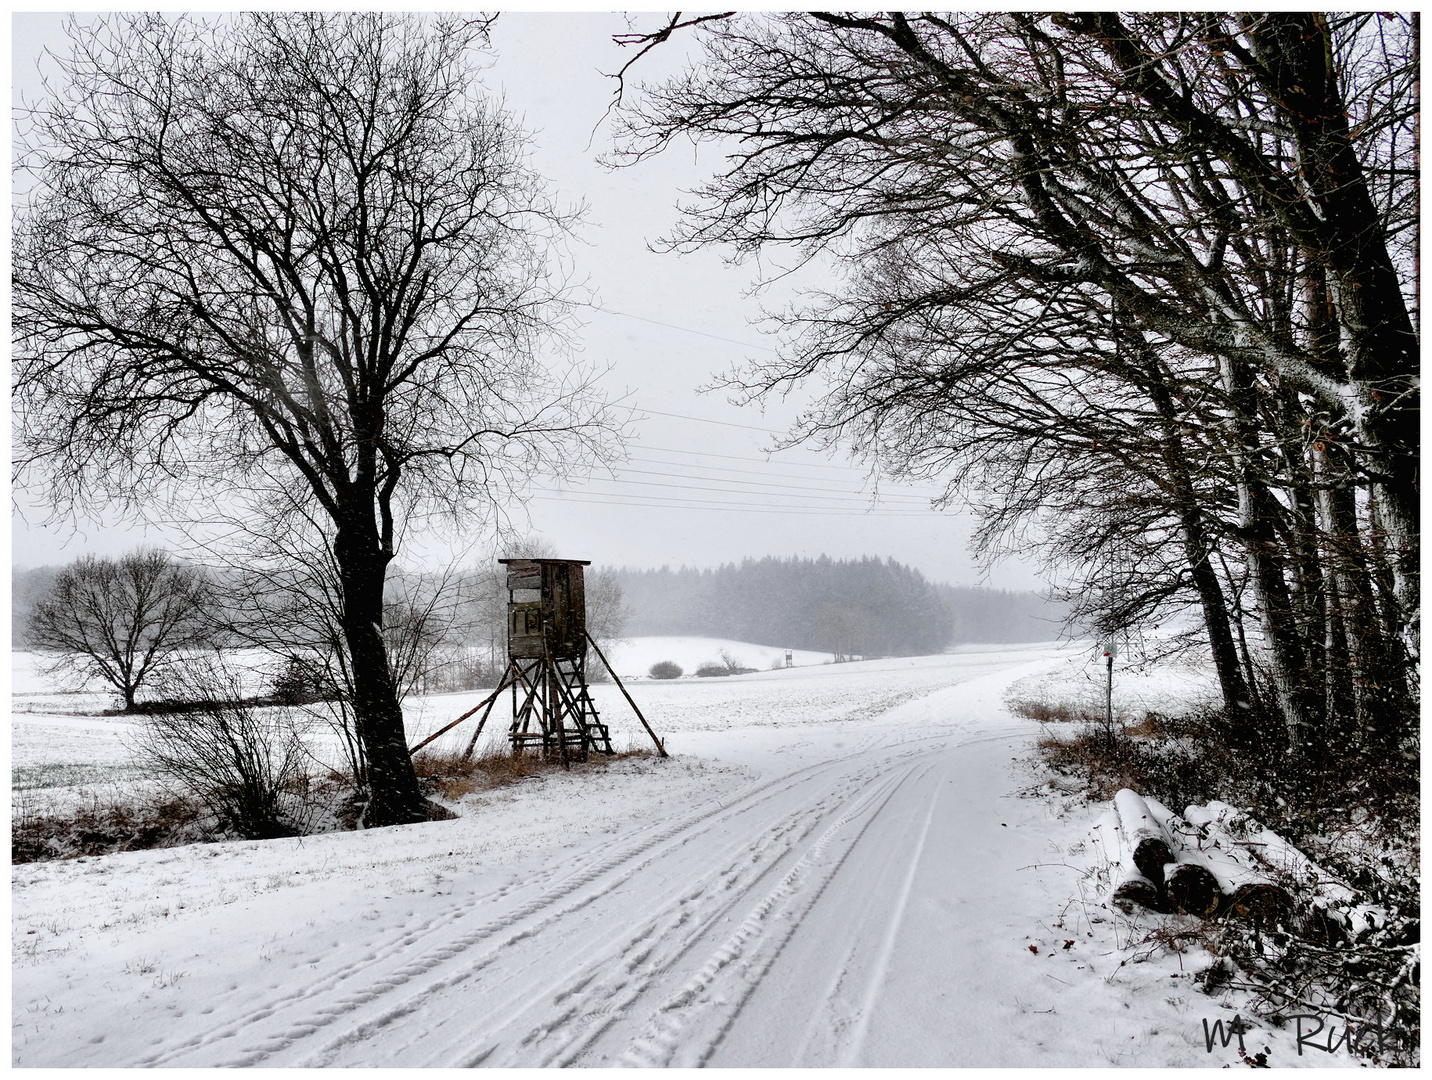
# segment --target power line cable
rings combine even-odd
[[[775,480],[787,479],[799,481],[805,484],[824,484],[839,485],[844,490],[852,490],[848,481],[832,478],[803,476],[776,471],[769,472],[762,470],[740,469],[723,466],[710,466],[665,460],[659,458],[633,457],[628,460],[641,464],[665,465],[680,469],[687,469],[710,473],[765,477]],[[708,477],[698,476],[693,473],[677,473],[655,472],[618,466],[615,470],[620,473],[633,473],[706,479],[725,479],[720,475]],[[933,492],[922,494],[913,490],[906,490],[893,493],[932,498],[938,497],[938,493]],[[903,488],[907,486],[891,481],[891,486]],[[763,479],[762,483],[771,483]],[[770,486],[786,486],[776,484]]]
[[[632,412],[642,412],[660,416],[748,430],[760,431],[767,434],[780,435],[785,433],[778,430],[750,425],[742,424],[662,411],[643,406],[624,406]]]
[[[729,338],[690,328],[620,311],[606,307],[597,307],[592,310],[604,313],[615,315],[664,327],[695,335],[738,345],[746,348],[775,353],[779,351],[769,346],[764,346]]]
[[[855,492],[848,489],[821,489],[802,486],[715,476],[711,477],[637,469],[622,469],[621,474],[666,477],[676,479],[703,481],[752,488],[769,488],[781,492],[805,492],[809,495],[796,497],[872,497],[880,499],[894,499],[923,502],[927,501],[924,496],[901,493],[881,494]],[[592,482],[624,482],[620,477],[599,477],[592,477]],[[678,487],[683,485],[657,485]],[[639,481],[628,481],[632,483],[643,483]]]
[[[785,467],[836,470],[849,472],[855,470],[855,466],[849,466],[806,463],[790,461],[773,461],[768,457],[755,457],[747,455],[736,455],[705,451],[698,451],[669,447],[665,447],[638,442],[636,447],[664,453],[673,453],[685,455],[711,457],[757,463],[779,464]]]
[[[769,494],[761,491],[745,492],[734,492],[726,489],[651,481],[632,480],[628,481],[607,481],[599,479],[593,482],[606,483],[617,483],[629,486],[651,487],[706,492],[716,494],[747,494],[759,496]],[[846,497],[833,493],[799,494],[791,493],[769,493],[773,498],[784,499],[807,499],[847,505],[867,502],[864,498]],[[585,484],[581,487],[573,485],[568,489],[576,491],[585,490]],[[620,494],[609,492],[600,492],[604,494]]]
[[[846,509],[796,508],[783,508],[757,504],[712,502],[695,500],[676,502],[655,497],[638,495],[601,497],[604,493],[592,493],[598,497],[585,497],[550,493],[532,495],[533,500],[616,506],[635,504],[644,508],[685,509],[713,510],[728,513],[763,513],[793,515],[815,515],[857,517],[897,517],[906,518],[921,517],[928,518],[932,512],[872,509],[860,511]]]

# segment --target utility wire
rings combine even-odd
[[[603,497],[604,493],[592,493],[598,497],[583,497],[553,493],[532,495],[533,500],[616,506],[636,504],[645,507],[660,507],[668,509],[694,509],[713,510],[728,513],[761,513],[791,515],[819,515],[869,518],[873,517],[928,518],[932,511],[882,510],[877,508],[868,510],[828,509],[809,507],[785,508],[759,504],[696,500],[678,502],[653,496],[635,495],[624,496],[612,495]]]
[[[643,406],[623,406],[633,412],[642,412],[660,416],[748,430],[759,431],[767,434],[780,435],[785,433],[774,429],[692,416],[684,414],[677,414],[654,409]]]
[[[679,469],[694,470],[686,473],[653,472],[621,466],[616,468],[617,473],[637,473],[698,479],[723,480],[726,475],[737,476],[769,477],[773,480],[795,480],[804,485],[818,484],[837,485],[840,490],[851,491],[851,486],[848,479],[803,476],[781,472],[690,464],[685,462],[664,460],[659,458],[633,457],[629,460],[641,464],[664,465]],[[895,495],[909,495],[926,498],[913,490],[895,491]],[[778,487],[788,486],[771,483],[763,479],[759,482]],[[700,476],[701,472],[716,474],[712,476]],[[937,493],[931,492],[927,497],[938,497]]]
[[[822,493],[800,494],[753,491],[734,491],[727,489],[653,481],[630,480],[615,482],[623,486],[654,487],[675,490],[687,490],[732,495],[769,496],[776,499],[812,499],[839,504],[867,504],[868,500],[858,496],[847,497],[836,493]],[[586,490],[586,485],[574,485],[548,490],[571,490],[577,493]],[[613,481],[596,480],[597,483]],[[612,494],[620,494],[620,492],[604,492]]]
[[[664,447],[638,442],[635,448],[665,453],[718,458],[763,464],[770,464],[797,468],[831,470],[849,472],[854,470],[854,466],[806,463],[743,455],[726,454],[704,451],[696,451],[671,447]]]
[[[747,348],[770,352],[779,351],[768,346],[764,346],[729,338],[690,328],[604,307],[592,309],[600,312],[615,315],[664,327],[695,335],[738,345]]]
[[[808,493],[794,497],[827,497],[831,498],[852,497],[888,499],[923,502],[927,501],[923,496],[900,493],[880,495],[852,491],[848,488],[822,489],[799,485],[785,484],[712,476],[705,476],[638,469],[623,469],[617,478],[593,477],[591,482],[623,483],[622,475],[635,475],[665,477],[683,480],[703,481],[709,483],[734,485],[746,488],[773,488],[772,494],[779,492],[803,492]],[[686,485],[671,485],[659,484],[655,486],[681,487]],[[700,490],[720,490],[701,487]],[[628,481],[632,483],[643,483],[639,481]]]

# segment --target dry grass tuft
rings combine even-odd
[[[31,800],[21,797],[15,805],[12,820],[12,864],[65,859],[174,846],[206,839],[214,829],[213,817],[193,798],[158,797],[141,801],[92,793],[78,806],[69,810],[42,812],[35,809]]]
[[[546,759],[539,753],[514,754],[503,744],[492,741],[466,761],[459,751],[420,751],[414,758],[414,767],[425,794],[453,801],[475,792],[490,790],[520,782],[530,777],[554,771],[561,771],[563,767],[559,758]],[[630,749],[610,756],[598,753],[590,754],[586,763],[573,763],[576,768],[602,767],[614,761],[635,757],[655,756],[653,751]]]
[[[1050,702],[1022,698],[1008,700],[1007,707],[1016,715],[1023,716],[1041,723],[1074,722],[1092,723],[1096,718],[1086,710],[1064,702]]]
[[[465,760],[460,752],[423,750],[413,757],[414,768],[425,793],[453,801],[479,790],[486,790],[518,782],[552,767],[561,768],[560,761],[544,762],[539,755],[513,755],[494,744],[490,744],[479,753]]]

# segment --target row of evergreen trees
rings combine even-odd
[[[613,572],[631,616],[626,631],[629,635],[695,635],[723,637],[760,644],[828,651],[838,656],[917,655],[939,652],[953,641],[1007,641],[1051,639],[1059,635],[1059,620],[1037,596],[984,589],[960,589],[932,584],[918,571],[889,559],[834,560],[824,555],[818,559],[765,557],[706,569],[620,570]]]

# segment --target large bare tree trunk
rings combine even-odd
[[[1386,234],[1353,142],[1343,90],[1337,83],[1331,30],[1325,14],[1283,12],[1258,18],[1251,27],[1269,89],[1281,105],[1298,147],[1302,176],[1315,206],[1321,234],[1312,249],[1323,269],[1338,318],[1343,359],[1355,401],[1349,409],[1368,457],[1388,536],[1402,627],[1414,655],[1419,649],[1419,456],[1420,436],[1419,345],[1388,249]]]
[[[365,824],[377,827],[423,821],[427,816],[407,746],[403,718],[382,635],[383,585],[391,556],[380,543],[370,497],[366,507],[350,507],[338,529],[334,550],[343,588],[343,628],[351,659],[354,696],[352,704],[357,720],[358,735],[366,758],[368,787],[372,797]]]
[[[1344,663],[1350,671],[1352,708],[1360,733],[1383,739],[1394,732],[1397,720],[1408,714],[1405,687],[1405,656],[1400,639],[1387,634],[1379,616],[1371,574],[1361,536],[1347,453],[1331,441],[1319,441],[1315,448],[1323,481],[1319,495],[1324,532],[1329,551],[1328,560],[1338,588],[1340,627],[1348,645]]]
[[[1288,494],[1286,537],[1293,584],[1292,603],[1298,633],[1305,656],[1305,679],[1310,697],[1326,702],[1330,666],[1340,659],[1326,651],[1327,582],[1320,554],[1314,475],[1300,436],[1304,414],[1295,399],[1284,391],[1272,410],[1281,422],[1284,435],[1279,451],[1283,459],[1281,488]]]
[[[1160,455],[1167,472],[1167,479],[1178,514],[1188,566],[1198,595],[1225,706],[1231,713],[1250,708],[1252,701],[1248,686],[1243,677],[1233,639],[1226,601],[1211,562],[1212,552],[1195,488],[1187,467],[1187,461],[1174,404],[1161,370],[1154,365],[1147,389],[1161,420],[1159,439]],[[1148,359],[1148,350],[1141,349],[1144,358]]]

